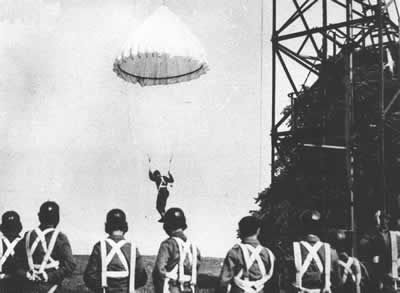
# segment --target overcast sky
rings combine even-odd
[[[128,216],[131,234],[144,254],[155,254],[161,241],[166,237],[158,221],[159,217],[155,209],[156,187],[147,178],[147,152],[152,155],[155,166],[166,172],[170,153],[174,154],[172,170],[176,180],[167,206],[181,206],[187,214],[190,235],[206,256],[222,256],[235,241],[237,220],[256,207],[253,197],[269,183],[268,163],[269,101],[265,96],[261,101],[260,24],[260,1],[234,0],[173,0],[167,1],[168,7],[181,18],[199,39],[207,51],[211,71],[197,80],[175,85],[143,88],[126,82],[116,76],[112,70],[114,57],[135,28],[160,5],[161,1],[139,0],[122,0],[110,1],[2,0],[1,4],[0,25],[0,182],[0,212],[15,208],[21,215],[25,229],[37,226],[37,212],[41,203],[49,198],[60,203],[62,216],[60,227],[69,235],[75,253],[89,253],[95,241],[102,237],[106,211],[116,207],[124,209]],[[270,18],[266,15],[264,31],[266,43],[265,49],[269,51]],[[265,55],[264,93],[269,91],[267,68],[270,60]],[[260,157],[260,132],[264,135],[261,142],[262,152]]]
[[[183,20],[202,43],[208,55],[210,71],[195,81],[174,85],[142,88],[119,79],[112,70],[114,58],[130,35],[141,22],[159,7],[162,1],[148,0],[0,0],[0,181],[0,212],[15,208],[21,215],[25,229],[37,226],[37,211],[42,202],[49,199],[57,201],[61,207],[61,228],[70,237],[74,253],[87,254],[98,239],[104,237],[105,212],[116,207],[126,210],[130,227],[130,235],[144,254],[156,254],[160,242],[166,237],[158,221],[159,217],[155,209],[156,189],[147,176],[147,154],[152,154],[154,166],[166,173],[170,156],[174,155],[172,170],[176,182],[171,190],[168,206],[181,206],[187,214],[189,227],[188,233],[207,256],[222,256],[235,241],[237,221],[256,207],[254,197],[269,184],[269,147],[271,76],[271,1],[264,1],[264,27],[261,26],[261,0],[167,0],[168,7]],[[278,70],[278,112],[289,102],[287,96],[290,88],[281,70]],[[306,76],[289,61],[288,67],[297,78],[295,84],[300,86]],[[293,12],[293,6],[280,4],[279,22]],[[344,17],[343,10],[329,6],[329,17],[339,20]],[[307,16],[315,23],[322,17],[319,12]],[[262,31],[264,42],[263,67],[260,56]],[[294,29],[303,29],[300,22]]]

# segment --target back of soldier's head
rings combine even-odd
[[[2,221],[0,226],[0,230],[3,234],[7,235],[12,234],[18,234],[20,233],[22,229],[22,225],[18,213],[14,211],[6,211],[2,216]]]
[[[38,216],[39,216],[39,220],[41,225],[48,226],[57,226],[59,222],[59,208],[58,204],[53,201],[46,201],[41,205]]]
[[[316,210],[305,210],[300,216],[300,220],[301,232],[304,234],[311,234],[319,236],[322,231],[322,225],[321,214]]]
[[[328,235],[328,243],[339,252],[347,252],[347,251],[349,244],[349,238],[346,232],[346,230],[340,229],[335,229],[331,231],[330,231]]]
[[[241,219],[238,224],[238,234],[239,238],[243,239],[247,237],[253,236],[258,234],[261,224],[259,219],[253,216],[246,216]]]
[[[125,213],[120,209],[111,209],[107,214],[106,218],[105,229],[106,233],[110,234],[115,231],[121,231],[125,234],[128,230],[128,226]]]
[[[163,227],[167,234],[169,234],[174,231],[180,229],[184,230],[187,228],[186,219],[185,215],[182,209],[178,208],[171,208],[166,211],[166,212],[163,218]]]

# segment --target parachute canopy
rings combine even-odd
[[[172,84],[195,79],[208,71],[208,66],[205,51],[198,39],[192,33],[183,22],[164,5],[162,5],[134,32],[115,60],[113,69],[116,74],[123,79],[129,82],[138,83],[142,86]]]

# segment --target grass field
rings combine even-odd
[[[215,286],[218,275],[219,275],[222,259],[214,258],[204,258],[200,269],[198,283],[201,292],[212,292]],[[63,286],[61,292],[66,293],[77,293],[90,292],[84,284],[82,276],[88,260],[88,256],[75,256],[77,264],[77,268],[74,273],[73,277],[64,281]],[[145,287],[137,291],[141,293],[154,292],[151,278],[151,274],[155,258],[154,256],[143,256],[145,264],[149,279]]]

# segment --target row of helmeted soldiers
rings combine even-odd
[[[366,266],[355,258],[350,256],[346,250],[346,234],[339,230],[331,234],[330,241],[322,242],[318,236],[322,233],[321,216],[317,211],[307,211],[301,215],[300,237],[291,243],[291,248],[285,254],[275,253],[259,243],[260,221],[256,217],[248,216],[241,219],[238,226],[238,235],[241,241],[229,250],[223,263],[216,287],[216,293],[302,292],[307,293],[352,292],[388,292],[396,292],[399,279],[400,232],[388,229],[389,217],[381,215],[376,229],[361,239],[361,248]],[[41,205],[39,212],[39,226],[20,237],[22,226],[18,214],[12,210],[2,215],[0,255],[0,292],[31,293],[51,293],[59,291],[64,278],[72,276],[76,266],[68,239],[59,229],[59,206],[54,202],[48,201]],[[108,236],[96,243],[90,256],[83,277],[86,286],[95,293],[129,293],[145,285],[148,279],[144,263],[137,247],[124,237],[128,227],[125,213],[119,209],[112,209],[106,216],[105,230]],[[153,280],[155,293],[194,293],[197,289],[198,274],[202,259],[198,247],[187,238],[184,231],[187,227],[185,215],[180,208],[169,208],[163,218],[163,228],[169,237],[160,246],[153,270]],[[367,283],[367,270],[367,266],[373,278]]]

